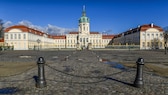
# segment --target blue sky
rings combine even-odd
[[[140,25],[152,23],[162,27],[168,26],[168,0],[0,0],[0,19],[1,19],[5,22],[10,21],[14,24],[16,24],[21,21],[26,20],[30,22],[35,25],[37,25],[43,27],[47,26],[49,24],[57,26],[64,28],[78,28],[78,20],[81,16],[83,4],[84,5],[86,6],[86,13],[90,20],[91,31],[99,31],[97,32],[109,31],[108,35],[109,34],[115,34],[123,32],[130,29],[130,28],[134,28]]]

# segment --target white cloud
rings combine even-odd
[[[32,23],[26,20],[25,20],[18,22],[19,25],[32,26]]]
[[[42,27],[37,25],[32,24],[30,21],[24,20],[19,22],[18,21],[18,25],[24,25],[29,27],[35,29],[45,32],[47,32],[43,30],[46,30]]]
[[[77,29],[73,29],[63,28],[49,24],[48,25],[45,29],[45,31],[46,31],[51,34],[66,34],[71,31],[77,31]]]
[[[65,34],[72,31],[76,31],[78,30],[74,28],[72,29],[59,27],[54,25],[48,24],[48,25],[44,27],[32,24],[30,21],[24,20],[22,21],[21,21],[16,24],[14,24],[10,21],[8,21],[4,23],[4,27],[8,27],[14,25],[24,25],[29,27],[32,28],[45,32],[53,35],[60,35]]]
[[[13,25],[14,24],[10,21],[6,21],[6,23],[5,21],[3,25],[5,28]]]

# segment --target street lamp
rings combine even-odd
[[[39,50],[39,45],[41,41],[40,39],[37,39],[38,47],[38,52]]]

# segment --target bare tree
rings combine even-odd
[[[165,31],[164,36],[164,42],[165,50],[165,54],[167,54],[167,45],[168,39],[168,35]]]
[[[3,22],[0,18],[0,38],[3,38],[4,34],[4,31]]]
[[[154,49],[159,49],[159,45],[160,41],[158,38],[153,38],[155,39],[151,40],[151,48]]]

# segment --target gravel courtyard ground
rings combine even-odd
[[[9,95],[168,95],[168,55],[164,55],[164,51],[157,50],[159,51],[135,51],[121,50],[123,51],[115,50],[111,50],[105,51],[95,50],[89,51],[85,50],[81,51],[72,51],[65,50],[63,51],[6,51],[0,52],[0,94]],[[36,80],[38,73],[37,60],[40,56],[44,57],[46,62],[45,69],[45,76],[47,84],[47,87],[43,88],[35,88]],[[140,57],[144,58],[145,62],[143,78],[144,78],[144,88],[136,88],[132,85],[135,79],[136,71],[136,60]],[[126,66],[124,69],[115,67],[111,64],[106,64],[107,62],[111,62],[120,63]]]

